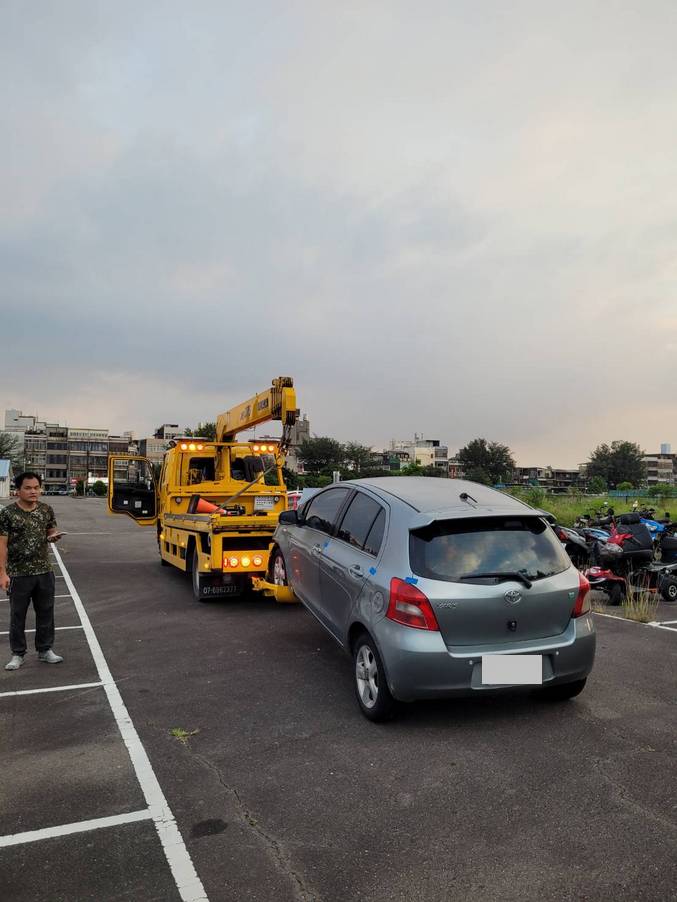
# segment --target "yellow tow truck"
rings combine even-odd
[[[270,542],[281,512],[288,508],[282,470],[291,430],[298,416],[293,378],[281,376],[273,380],[270,388],[220,415],[217,420],[215,442],[193,437],[174,439],[164,457],[158,481],[154,478],[152,462],[144,457],[133,455],[110,456],[108,464],[108,506],[110,513],[129,515],[142,527],[156,527],[160,562],[191,574],[194,596],[201,601],[224,595],[240,595],[251,588],[273,596],[277,601],[290,602],[295,600],[291,589],[266,582]],[[280,440],[238,441],[237,434],[270,420],[282,421],[283,432]]]

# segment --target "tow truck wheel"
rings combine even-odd
[[[199,557],[197,547],[193,548],[191,573],[192,577],[193,592],[196,599],[201,602],[205,602],[209,601],[209,596],[205,596],[202,591],[203,587],[203,582],[202,575],[199,571]]]
[[[677,579],[673,577],[665,577],[661,580],[660,591],[663,600],[668,603],[673,603],[677,602]]]
[[[281,586],[287,586],[288,584],[286,563],[283,555],[279,548],[274,551],[271,566],[271,575],[273,584]]]

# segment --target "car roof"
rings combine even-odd
[[[358,479],[344,484],[362,486],[380,495],[386,500],[388,495],[395,497],[422,515],[421,522],[436,519],[487,515],[516,514],[545,516],[544,512],[533,508],[513,497],[483,485],[465,480],[429,477],[411,477],[402,476]],[[464,493],[468,496],[467,500],[461,497]]]

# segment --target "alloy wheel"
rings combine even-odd
[[[378,666],[372,649],[367,645],[362,645],[358,651],[355,664],[355,673],[358,693],[361,701],[365,708],[371,709],[376,705],[378,698]]]

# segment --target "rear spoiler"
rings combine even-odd
[[[552,513],[537,509],[521,503],[519,508],[505,506],[486,508],[471,508],[464,506],[461,510],[458,506],[418,514],[410,527],[410,531],[414,531],[429,525],[436,521],[443,520],[468,519],[494,517],[520,517],[528,516],[541,518],[552,524],[557,523],[556,518]]]

